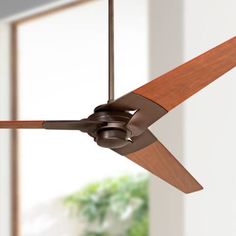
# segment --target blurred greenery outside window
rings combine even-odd
[[[129,175],[113,178],[109,178],[99,182],[90,184],[86,186],[81,190],[72,194],[64,199],[65,206],[69,211],[72,217],[76,217],[83,220],[85,223],[85,228],[83,236],[148,236],[149,221],[148,212],[149,205],[148,192],[148,187],[149,179],[148,175],[141,174],[143,175]]]

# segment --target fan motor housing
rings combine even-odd
[[[96,112],[89,117],[90,120],[95,120],[104,122],[104,125],[98,127],[94,132],[88,134],[93,137],[94,137],[94,139],[98,145],[102,147],[115,149],[116,148],[120,148],[125,146],[131,143],[131,131],[127,129],[126,125],[128,123],[132,116],[131,114],[127,112],[117,111],[104,111],[100,112]]]

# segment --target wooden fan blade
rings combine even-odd
[[[188,62],[165,74],[137,89],[123,96],[108,104],[99,107],[95,110],[100,111],[109,110],[136,111],[127,126],[132,132],[132,136],[138,136],[146,130],[151,125],[163,116],[169,111],[212,82],[236,66],[236,37],[231,39]]]
[[[221,76],[236,66],[236,37],[233,38],[214,48],[186,63],[150,82],[139,88],[134,91],[134,93],[138,94],[152,101],[161,106],[166,110],[169,111],[175,107],[183,102],[191,96],[196,93]]]
[[[0,121],[0,129],[42,129],[43,127],[43,122],[45,121]]]
[[[190,193],[204,189],[193,177],[167,149],[157,140],[156,142],[150,145],[139,151],[127,155],[128,158],[162,179],[168,183],[174,186],[178,189],[186,193]]]
[[[195,179],[180,163],[156,138],[148,129],[144,133],[137,137],[131,138],[133,139],[133,143],[119,149],[115,149],[113,150],[121,155],[128,157],[132,161],[141,166],[155,175],[159,177],[168,183],[174,186],[178,189],[186,193],[190,193],[204,189]]]

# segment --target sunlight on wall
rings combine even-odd
[[[92,113],[95,107],[107,102],[107,8],[106,1],[93,1],[68,10],[20,25],[18,33],[19,39],[19,97],[18,101],[19,109],[19,119],[80,119],[85,118]],[[21,223],[23,236],[43,236],[47,235],[54,236],[77,235],[82,225],[68,219],[60,202],[60,198],[78,189],[88,183],[110,176],[117,176],[121,174],[143,172],[141,168],[113,152],[98,147],[88,135],[74,131],[36,131],[29,130],[20,132],[20,150],[19,150],[21,182]],[[116,97],[121,95],[145,83],[148,78],[148,63],[147,4],[145,0],[131,1],[127,2],[123,0],[116,2]]]

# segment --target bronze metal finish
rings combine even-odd
[[[131,118],[133,116],[127,112],[121,111],[103,111],[101,112],[96,112],[87,119],[92,120],[96,120],[102,122],[106,122],[106,124],[99,127],[97,127],[97,129],[92,132],[88,132],[88,134],[94,138],[95,142],[100,146],[107,148],[120,148],[125,146],[132,142],[131,138],[132,134],[132,132],[127,128],[127,124]]]
[[[114,99],[114,0],[109,0],[108,4],[109,12],[109,17],[108,22],[109,20],[109,98],[108,103],[112,102]]]
[[[95,109],[96,112],[101,111],[107,111],[111,110],[116,111],[135,111],[134,115],[132,117],[127,125],[127,128],[132,131],[132,136],[138,136],[144,132],[148,127],[158,120],[168,112],[162,107],[148,99],[140,95],[131,92],[131,93],[127,94],[123,96],[111,103],[100,106]]]
[[[136,152],[155,142],[156,142],[157,138],[147,129],[144,133],[138,136],[132,138],[132,142],[125,146],[126,147],[118,148],[113,148],[112,150],[120,154],[121,155],[125,156],[132,153]]]
[[[92,132],[102,125],[106,125],[106,122],[96,121],[98,120],[81,119],[83,120],[79,120],[63,121],[44,121],[43,124],[43,128],[45,129],[64,130],[79,130],[82,132]]]

